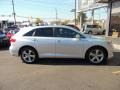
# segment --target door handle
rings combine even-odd
[[[32,41],[36,41],[36,39],[32,39]]]

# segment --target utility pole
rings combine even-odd
[[[58,13],[56,8],[55,7],[56,17],[56,26],[58,23],[57,24],[58,19]]]
[[[112,35],[111,31],[112,32],[111,26],[111,22],[112,10],[113,7],[111,6],[113,5],[112,1],[109,0],[108,5],[108,9],[107,22],[107,26],[106,24],[107,27],[106,32],[106,36],[111,36]]]
[[[14,25],[16,25],[16,15],[14,5],[14,1],[12,0],[12,4],[13,10],[14,21]]]
[[[75,25],[77,25],[76,18],[76,0],[75,1],[75,10],[74,15],[75,13],[74,17],[75,15]]]

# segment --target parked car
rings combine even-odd
[[[104,39],[93,36],[87,35],[85,35],[75,29],[71,28],[67,26],[40,26],[36,27],[33,27],[25,28],[22,30],[21,30],[11,38],[11,45],[9,49],[11,55],[15,55],[20,56],[23,61],[24,62],[29,64],[37,62],[39,59],[37,58],[54,58],[52,57],[59,58],[82,58],[88,60],[90,63],[95,64],[100,64],[107,61],[107,59],[112,58],[113,54],[112,50],[112,46],[111,43],[105,41]]]
[[[103,29],[98,25],[84,25],[83,28],[83,33],[88,34],[95,34],[93,33],[100,34],[105,34],[105,30]]]
[[[20,29],[16,26],[12,26],[5,28],[3,31],[6,35],[9,31],[14,30],[18,30]]]
[[[69,25],[65,25],[71,27],[79,31],[81,30],[76,26],[71,24],[67,24]]]
[[[20,30],[10,30],[6,35],[9,39]]]
[[[0,32],[0,47],[3,46],[8,46],[9,44],[9,40],[6,36],[1,30]]]

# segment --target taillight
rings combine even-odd
[[[11,38],[10,41],[11,43],[16,41],[16,39]]]

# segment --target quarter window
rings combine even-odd
[[[34,32],[34,30],[28,32],[23,36],[33,36]]]

